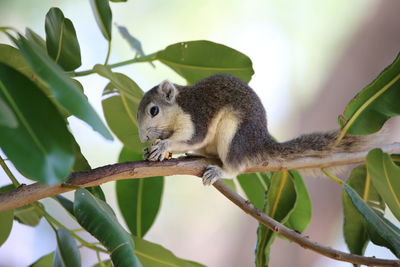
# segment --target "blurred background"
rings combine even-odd
[[[355,94],[376,77],[383,68],[392,62],[400,49],[400,0],[299,0],[295,1],[249,0],[211,0],[195,1],[173,0],[128,0],[128,3],[111,3],[114,22],[127,27],[132,34],[141,41],[146,53],[155,52],[175,42],[204,39],[224,44],[241,51],[253,60],[255,74],[250,84],[260,96],[267,110],[270,132],[280,140],[285,140],[306,132],[337,128],[337,117]],[[161,244],[180,257],[197,261],[211,267],[244,267],[253,265],[257,223],[222,196],[212,187],[203,187],[199,179],[187,176],[167,177],[160,214],[145,239]],[[74,0],[65,1],[47,0],[38,1],[0,0],[0,26],[12,26],[23,32],[29,27],[44,37],[44,18],[50,7],[60,7],[66,17],[71,19],[74,24],[80,44],[83,64],[79,70],[90,69],[95,63],[104,63],[107,45],[96,24],[88,1]],[[313,201],[313,219],[306,233],[311,239],[342,250],[347,250],[342,237],[341,188],[327,179],[305,178]],[[0,249],[0,267],[27,266],[43,255],[53,251],[56,245],[53,232],[43,219],[38,227],[31,228],[15,222],[10,238]],[[108,142],[80,121],[70,118],[71,129],[92,167],[115,163],[121,148],[120,141]],[[350,266],[352,265],[327,259],[284,240],[277,240],[272,247],[270,266]],[[166,67],[156,62],[156,68],[144,63],[121,67],[114,70],[128,74],[145,91],[166,78],[176,83],[184,83],[183,79]],[[80,78],[91,103],[102,116],[101,96],[106,80],[96,75]],[[129,46],[114,27],[111,60],[111,64],[134,57]],[[72,228],[77,226],[57,204],[50,200],[44,200],[47,210]],[[388,250],[370,245],[365,254],[372,256],[394,258]],[[113,182],[102,186],[108,201],[117,212]],[[94,252],[83,249],[83,265],[90,266],[97,261]],[[391,129],[388,142],[399,136],[399,121],[392,120],[388,123]],[[9,183],[4,173],[0,170],[0,186]],[[0,35],[0,42],[9,43],[4,35]]]

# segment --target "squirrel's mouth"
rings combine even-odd
[[[143,137],[147,140],[142,141],[144,142],[148,141],[153,142],[158,139],[161,140],[168,139],[173,133],[173,131],[160,131],[157,129],[153,130],[153,129],[149,131]]]
[[[173,131],[164,131],[160,134],[162,135],[159,135],[158,139],[159,139],[163,140],[168,138],[172,135]]]

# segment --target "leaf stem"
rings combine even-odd
[[[99,251],[96,251],[96,254],[98,262],[101,267],[106,267],[106,266],[102,260],[100,256],[100,255]]]
[[[157,59],[157,53],[155,53],[141,57],[135,58],[129,60],[123,61],[117,63],[106,65],[109,68],[114,68],[131,64],[136,63],[147,62],[151,62]],[[89,75],[94,73],[94,70],[92,69],[88,70],[87,70],[75,72],[71,72],[67,73],[70,77],[79,77]]]
[[[325,168],[321,168],[321,171],[329,178],[336,183],[337,183],[341,185],[344,183],[343,181],[335,176],[326,169]]]
[[[106,58],[104,65],[107,65],[110,57],[111,51],[111,40],[109,40],[108,44],[108,48]]]
[[[228,199],[244,211],[261,223],[270,229],[305,248],[309,249],[327,257],[337,260],[348,262],[355,264],[361,264],[369,266],[400,266],[400,260],[395,260],[383,259],[372,257],[368,257],[347,253],[324,246],[312,240],[308,237],[289,228],[278,222],[257,208],[247,200],[241,197],[239,194],[232,190],[221,181],[217,181],[212,185]]]
[[[13,184],[15,188],[19,187],[21,185],[12,173],[6,164],[4,159],[0,156],[0,164],[4,171],[7,175]]]

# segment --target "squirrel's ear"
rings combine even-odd
[[[175,99],[176,96],[178,92],[176,88],[170,81],[166,80],[164,80],[164,81],[160,83],[158,90],[161,95],[163,96],[166,101],[172,103]]]

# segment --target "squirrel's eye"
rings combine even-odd
[[[155,117],[159,112],[159,107],[158,106],[154,106],[150,109],[150,113],[152,117]]]

